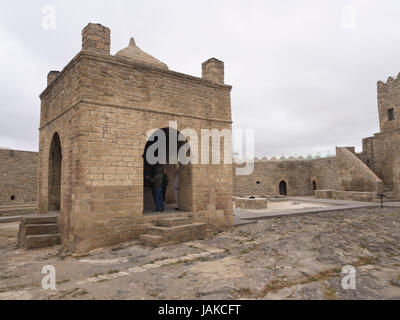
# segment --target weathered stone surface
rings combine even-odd
[[[17,240],[0,228],[0,262],[1,276],[0,283],[1,299],[20,299],[28,295],[32,299],[164,299],[170,300],[218,298],[245,299],[394,299],[400,296],[398,281],[400,273],[400,216],[398,208],[365,208],[309,215],[276,218],[222,232],[204,240],[160,247],[143,246],[137,241],[121,244],[115,247],[96,249],[83,256],[66,254],[60,247],[47,248],[30,251],[15,249]],[[43,290],[40,285],[43,277],[41,270],[42,265],[54,265],[57,269],[57,291]],[[341,285],[344,276],[341,272],[345,265],[353,265],[356,269],[357,290],[344,290]]]
[[[19,246],[26,249],[39,248],[51,246],[58,244],[60,244],[61,239],[60,234],[58,222],[58,217],[55,215],[35,215],[27,217],[22,217],[22,220],[19,225],[18,238]]]
[[[158,226],[167,227],[177,226],[182,225],[186,225],[192,223],[192,220],[188,218],[184,217],[175,217],[173,218],[167,218],[159,219],[157,223]]]
[[[191,219],[182,219],[174,218],[172,219],[161,219],[160,222],[167,226],[150,226],[148,229],[148,234],[140,236],[142,243],[149,244],[153,246],[166,245],[179,243],[187,241],[202,239],[206,238],[209,234],[207,228],[207,224],[204,223],[192,222]]]
[[[61,238],[60,239],[60,234],[50,234],[48,235],[32,235],[26,236],[26,239],[24,245],[26,249],[30,249],[48,247],[55,245],[60,244]]]
[[[59,229],[58,224],[37,224],[33,225],[25,225],[25,234],[28,235],[32,235],[51,234],[57,234],[59,233]]]
[[[256,198],[252,199],[248,198],[244,198],[236,197],[235,200],[235,207],[239,208],[256,209],[260,209],[267,208],[268,206],[268,202],[266,198]]]

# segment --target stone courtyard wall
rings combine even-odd
[[[254,164],[254,170],[252,174],[247,176],[234,176],[234,196],[249,196],[253,195],[265,197],[275,197],[279,195],[279,183],[284,180],[287,184],[288,196],[309,196],[313,195],[313,187],[312,182],[315,181],[318,189],[326,189],[324,190],[336,189],[337,185],[337,169],[335,157],[325,158],[309,160],[256,160]],[[241,165],[235,165],[235,167],[241,167]]]
[[[311,181],[316,181],[317,190],[333,190],[337,188],[337,178],[338,170],[336,161],[336,157],[331,157],[327,158],[316,159],[310,160],[311,164]]]
[[[375,192],[368,192],[346,191],[324,190],[317,190],[315,193],[316,198],[321,199],[345,200],[351,201],[370,202],[377,202],[378,200],[378,194]]]
[[[29,203],[36,203],[37,199],[37,176],[38,152],[19,151],[4,149],[0,149],[0,205],[15,205]],[[14,200],[11,199],[12,195]]]
[[[349,191],[370,192],[383,193],[383,183],[370,168],[357,157],[353,151],[346,148],[336,148],[336,158],[338,170],[338,191]]]
[[[375,134],[373,138],[368,138],[362,154],[371,169],[384,183],[386,190],[393,191],[396,195],[400,195],[400,130],[392,130]]]
[[[288,196],[303,196],[312,195],[311,174],[311,164],[309,160],[299,161],[294,160],[280,161],[255,161],[254,166],[254,170],[251,175],[243,176],[234,176],[234,195],[239,196],[251,196],[251,195],[263,197],[275,197],[279,195],[279,183],[284,180],[287,184],[287,190]]]

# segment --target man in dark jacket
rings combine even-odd
[[[163,200],[165,204],[165,201],[166,193],[169,181],[168,182],[168,177],[166,169],[164,167],[163,171],[163,175],[162,190]]]
[[[159,165],[157,168],[156,166],[155,174],[150,180],[152,184],[153,190],[156,206],[156,211],[154,212],[163,212],[164,210],[164,203],[162,193],[163,173],[162,169]]]

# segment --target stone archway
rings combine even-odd
[[[143,213],[150,213],[155,209],[154,197],[152,189],[152,185],[148,178],[153,176],[158,167],[165,169],[168,179],[168,185],[165,193],[166,211],[171,211],[179,208],[180,211],[191,212],[193,207],[192,200],[192,164],[182,163],[182,159],[180,159],[178,153],[181,147],[187,143],[187,140],[183,141],[178,140],[180,132],[173,128],[168,127],[156,130],[148,140],[144,148],[143,156]],[[153,146],[150,153],[152,152],[160,161],[155,162],[147,158],[147,152]],[[170,143],[176,139],[176,143],[177,149],[170,152]],[[165,134],[165,141],[159,141],[159,135]],[[155,148],[154,143],[158,143],[162,150]],[[186,157],[190,157],[190,148],[186,153]],[[175,186],[178,185],[177,192]]]
[[[53,136],[50,147],[49,157],[48,178],[48,211],[60,211],[61,207],[61,192],[62,170],[62,151],[60,138],[57,132]]]
[[[315,180],[314,181],[313,179],[312,184],[313,195],[315,195],[315,191],[317,190],[317,184]]]
[[[287,196],[287,185],[286,181],[282,180],[279,184],[279,194],[282,196]]]

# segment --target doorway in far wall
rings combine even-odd
[[[287,196],[287,183],[285,181],[281,181],[279,184],[279,192],[281,196]]]
[[[315,191],[317,190],[317,184],[315,180],[313,180],[312,183],[313,195],[315,195]]]

